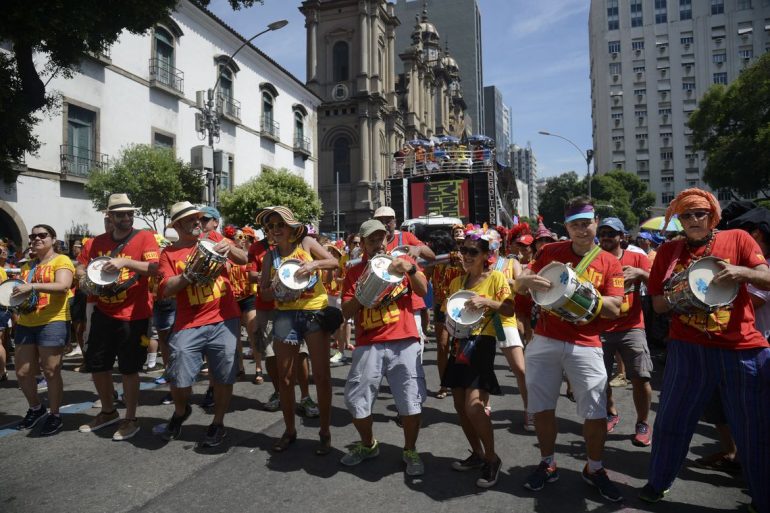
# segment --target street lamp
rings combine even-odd
[[[205,91],[196,91],[196,108],[201,112],[196,117],[196,131],[206,134],[209,147],[213,153],[214,138],[219,138],[220,134],[219,114],[215,106],[215,96],[221,77],[221,73],[218,68],[217,75],[214,87]],[[229,56],[228,61],[232,61],[237,54],[247,45],[260,36],[268,32],[278,30],[284,27],[288,24],[288,20],[279,20],[269,24],[266,29],[256,34],[246,41]],[[208,198],[210,204],[216,207],[217,201],[217,197],[218,177],[214,176],[213,168],[208,174],[207,178],[209,195]]]
[[[537,132],[542,135],[556,137],[562,139],[566,141],[576,148],[577,150],[586,162],[587,170],[587,180],[588,196],[591,197],[591,184],[590,163],[592,160],[594,153],[593,149],[588,149],[584,152],[571,140],[567,138],[557,134],[544,131]]]

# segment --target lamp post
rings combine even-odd
[[[201,112],[196,115],[196,130],[207,137],[208,146],[213,150],[215,138],[219,139],[220,131],[219,114],[215,106],[215,97],[221,74],[217,68],[217,78],[213,88],[203,91],[196,91],[196,108]],[[237,54],[247,45],[260,36],[268,32],[278,30],[284,27],[288,24],[288,20],[279,20],[269,24],[266,29],[256,34],[242,44],[227,58],[231,62]],[[212,169],[208,174],[207,178],[209,195],[208,198],[210,204],[216,207],[217,201],[217,196],[218,178]]]
[[[587,170],[587,182],[588,196],[591,197],[591,183],[590,164],[592,160],[594,153],[593,149],[588,149],[584,152],[571,140],[567,138],[557,134],[544,131],[537,132],[542,135],[556,137],[564,140],[573,146],[580,154],[586,162]]]

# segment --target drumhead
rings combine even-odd
[[[11,298],[14,288],[26,282],[16,279],[8,279],[0,284],[0,305],[7,307],[14,307],[20,305],[27,299],[28,295],[20,296],[15,298]]]
[[[400,283],[403,279],[403,275],[394,274],[388,273],[388,268],[393,261],[394,260],[386,255],[376,255],[371,259],[370,263],[372,270],[377,276],[390,283]]]
[[[397,257],[408,254],[409,250],[409,246],[399,246],[390,251],[389,254],[394,257]]]
[[[87,267],[86,272],[89,280],[96,285],[109,285],[115,283],[118,279],[120,275],[120,271],[110,271],[110,272],[103,270],[103,266],[111,259],[108,257],[97,257],[90,262]]]
[[[570,271],[565,264],[558,262],[552,262],[544,267],[537,274],[549,280],[552,286],[546,291],[532,291],[532,296],[535,303],[542,306],[550,306],[556,304],[559,300],[567,295],[570,279]]]
[[[310,280],[310,276],[306,276],[301,279],[296,279],[296,273],[302,264],[301,260],[294,259],[284,260],[277,270],[280,281],[287,287],[293,290],[304,290],[309,284]]]
[[[484,309],[470,309],[465,307],[465,302],[476,294],[466,290],[462,290],[453,294],[447,301],[447,315],[458,323],[464,325],[471,325],[477,322],[484,316]]]
[[[705,257],[692,264],[688,276],[690,287],[694,295],[701,301],[710,306],[720,305],[728,303],[737,296],[738,288],[738,284],[712,284],[714,276],[719,273],[722,269],[718,263],[719,259],[712,257]]]

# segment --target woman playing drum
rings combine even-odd
[[[48,393],[50,412],[40,431],[41,436],[53,435],[62,429],[63,425],[59,411],[62,402],[63,388],[61,369],[63,350],[69,339],[69,329],[70,316],[68,296],[75,269],[69,257],[54,252],[56,233],[52,227],[42,224],[32,227],[29,243],[37,256],[22,267],[21,279],[26,283],[18,285],[13,292],[12,297],[37,296],[37,302],[33,309],[34,298],[27,302],[31,304],[21,312],[17,323],[15,340],[16,373],[22,390],[29,404],[29,410],[17,429],[32,429],[47,413],[37,393],[36,376],[39,362],[48,384]]]
[[[485,309],[486,313],[479,327],[473,330],[469,338],[455,341],[455,349],[450,357],[441,385],[452,389],[455,409],[458,413],[461,427],[471,447],[471,455],[463,461],[456,461],[451,465],[455,470],[464,471],[482,468],[481,476],[476,482],[477,486],[488,488],[496,484],[502,462],[495,451],[493,430],[490,418],[485,412],[484,405],[490,394],[500,394],[501,390],[494,372],[494,363],[496,344],[495,324],[501,321],[492,318],[500,315],[507,316],[513,314],[513,303],[508,299],[511,294],[511,290],[503,273],[489,269],[489,260],[494,249],[499,246],[499,236],[495,230],[477,229],[466,231],[466,237],[460,249],[465,274],[453,279],[448,292],[449,299],[456,292],[462,289],[475,293],[463,306],[467,309]],[[444,307],[447,317],[457,317],[457,313],[447,309],[448,300]]]
[[[331,447],[330,423],[331,405],[331,390],[328,341],[330,334],[324,331],[315,315],[328,306],[327,293],[321,280],[313,278],[317,271],[337,269],[338,261],[313,238],[306,236],[305,229],[286,206],[265,207],[257,216],[256,222],[266,229],[276,247],[264,255],[260,288],[261,298],[266,301],[276,299],[276,310],[273,325],[274,348],[278,361],[280,402],[285,424],[285,433],[273,444],[273,450],[278,452],[286,450],[296,439],[294,381],[294,362],[299,356],[300,344],[304,338],[310,353],[320,412],[320,445],[315,452],[320,455],[329,454]],[[295,259],[302,262],[294,277],[297,282],[310,276],[312,285],[303,291],[298,299],[283,301],[275,296],[272,284],[276,269],[285,261]]]

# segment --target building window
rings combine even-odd
[[[751,59],[753,56],[753,49],[751,48],[746,48],[744,49],[740,49],[738,52],[738,57],[742,59]]]
[[[619,113],[613,113],[611,114],[611,118],[614,120],[622,120],[623,118],[623,113],[621,112],[617,112]]]
[[[692,0],[679,0],[680,8],[680,20],[688,20],[692,19]]]
[[[609,53],[619,53],[621,50],[621,46],[620,41],[612,41],[608,42],[608,49]]]
[[[630,6],[631,20],[631,27],[641,27],[643,24],[643,19],[642,0],[631,0]]]
[[[728,201],[733,199],[733,195],[729,189],[722,189],[717,192],[717,199],[720,201]]]
[[[646,93],[646,89],[635,89],[634,92],[635,95],[640,96],[644,96]]]
[[[233,184],[233,177],[234,159],[232,154],[222,152],[223,154],[220,158],[216,154],[220,152],[215,152],[215,171],[218,175],[218,186],[220,190],[227,191],[232,190]],[[217,169],[217,164],[220,164],[221,169]]]
[[[645,66],[635,66],[632,70],[636,73],[641,73],[645,72]]]
[[[663,204],[667,204],[673,201],[674,197],[674,193],[672,192],[662,192],[661,195],[661,200]]]
[[[713,82],[714,84],[718,84],[727,85],[728,81],[727,74],[726,72],[721,72],[717,73],[713,73]]]
[[[619,29],[619,15],[618,0],[607,0],[607,16],[608,30],[615,30]]]
[[[673,183],[674,181],[674,177],[672,176],[662,176],[661,178],[661,182],[664,183]]]
[[[738,0],[737,4],[737,8],[738,10],[751,9],[752,7],[751,0]]]
[[[349,48],[347,42],[339,41],[334,44],[332,51],[333,65],[333,82],[341,82],[349,79]]]
[[[644,40],[641,40],[637,41],[632,41],[632,49],[635,50],[643,50],[645,45],[644,44]]]
[[[648,134],[646,133],[639,133],[641,134],[636,134],[635,137],[638,140],[647,140],[648,138]]]
[[[217,94],[218,109],[226,116],[236,119],[240,119],[240,103],[234,97],[234,70],[228,63],[221,63],[218,65],[219,79]]]
[[[638,117],[646,117],[647,115],[647,111],[645,110],[636,110],[635,112],[635,116]]]
[[[173,136],[154,131],[153,134],[153,146],[157,148],[172,149],[174,148],[175,141]]]
[[[333,143],[332,147],[333,151],[333,171],[339,178],[339,183],[351,183],[350,140],[346,137],[338,137]]]
[[[672,160],[673,158],[673,152],[671,151],[662,151],[660,154],[661,161],[662,160]]]
[[[682,89],[685,91],[694,91],[696,88],[695,82],[683,82],[682,85]]]
[[[62,171],[78,176],[87,177],[92,169],[101,168],[103,164],[101,155],[97,153],[96,127],[97,119],[96,112],[67,103],[67,140],[62,150]]]
[[[711,0],[711,14],[714,15],[719,14],[723,14],[724,12],[724,0]]]
[[[621,73],[621,64],[619,63],[610,63],[609,66],[609,73],[612,75],[620,75]]]
[[[712,62],[715,63],[722,63],[726,62],[727,58],[726,52],[722,51],[723,52],[718,52],[713,54],[712,57]]]
[[[658,110],[659,114],[660,115],[664,116],[668,115],[671,115],[671,109],[669,108],[663,108]]]
[[[171,87],[177,90],[181,90],[181,79],[175,67],[174,39],[171,33],[162,27],[155,27],[154,34],[155,51],[154,60],[151,64],[151,73],[154,79],[166,86]]]
[[[655,24],[662,24],[667,23],[667,0],[654,0],[654,4]]]
[[[684,36],[680,38],[680,43],[683,45],[688,45],[693,44],[694,40],[694,36]]]
[[[699,187],[699,180],[687,180],[687,182],[686,183],[688,188],[697,187]]]
[[[311,155],[310,141],[306,134],[305,126],[306,112],[303,108],[299,108],[299,106],[295,106],[294,111],[294,147],[295,151],[299,151],[309,156]]]

